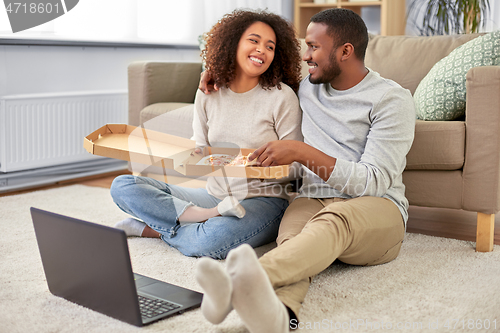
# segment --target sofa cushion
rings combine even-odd
[[[186,138],[191,138],[193,134],[192,126],[194,110],[194,104],[188,103],[157,103],[148,106],[141,111],[140,119],[145,128]]]
[[[407,156],[407,163],[406,170],[457,170],[462,168],[464,163],[465,149],[465,122],[461,121],[440,121],[430,122],[417,119],[415,129],[415,138],[412,146]]]
[[[376,36],[370,39],[366,52],[365,65],[369,68],[377,72],[383,77],[394,80],[413,94],[420,82],[430,70],[434,64],[446,56],[457,47],[479,36],[481,34],[468,34],[464,35],[430,36]]]
[[[496,31],[470,41],[455,49],[447,56],[435,64],[426,76],[422,79],[415,92],[416,113],[418,119],[431,120],[453,120],[465,115],[466,89],[466,74],[472,67],[500,65],[500,31]]]

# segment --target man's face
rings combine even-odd
[[[337,48],[335,47],[333,38],[327,34],[327,25],[320,23],[311,22],[307,29],[305,41],[308,46],[308,48],[303,57],[303,60],[307,62],[310,67],[309,70],[310,75],[309,79],[312,84],[331,83],[341,74],[341,69],[336,58],[336,54]]]

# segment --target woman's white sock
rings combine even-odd
[[[133,218],[128,218],[126,219],[121,221],[117,223],[116,223],[114,227],[120,229],[124,230],[127,236],[134,236],[141,237],[143,231],[146,226],[146,224],[145,223],[140,221]]]
[[[260,264],[254,250],[247,243],[229,252],[227,259],[227,270],[232,280],[233,293],[232,294],[232,306],[238,313],[244,323],[251,333],[284,333],[289,332],[289,315],[285,306],[278,298],[273,288],[265,271]]]
[[[214,324],[218,324],[222,322],[230,312],[232,309],[231,303],[232,285],[231,280],[229,276],[219,263],[212,259],[204,257],[197,260],[196,271],[195,276],[197,281],[204,291],[203,301],[202,299],[201,309],[204,316],[208,321]]]
[[[229,196],[225,198],[217,205],[217,209],[220,215],[225,216],[235,216],[239,218],[245,217],[244,216],[246,212],[245,209],[241,206],[236,198],[232,196]]]

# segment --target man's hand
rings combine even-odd
[[[287,140],[271,141],[259,148],[249,156],[249,161],[257,160],[257,166],[268,166],[287,165],[296,161],[307,167],[325,181],[327,181],[334,169],[336,162],[336,158],[328,155],[317,149],[312,147],[301,141]]]
[[[210,72],[206,71],[203,71],[200,76],[200,80],[198,89],[202,91],[203,93],[208,95],[209,94],[213,91],[218,91],[219,87],[215,84],[214,83],[212,78]]]
[[[292,140],[279,140],[270,142],[262,146],[255,151],[249,156],[249,160],[252,161],[256,159],[256,165],[261,166],[267,166],[286,165],[298,160],[297,157],[300,149],[304,142]]]

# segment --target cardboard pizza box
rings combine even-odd
[[[242,166],[221,166],[207,165],[200,163],[206,156],[215,154],[242,155],[248,155],[256,149],[235,148],[205,147],[201,153],[195,153],[195,141],[176,136],[126,124],[107,124],[84,138],[84,148],[91,154],[113,158],[148,165],[155,165],[167,169],[172,169],[186,176],[208,176],[233,177],[266,179],[287,177],[289,173],[289,165],[268,167]]]

